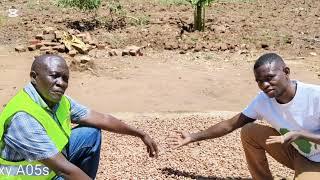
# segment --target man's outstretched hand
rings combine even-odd
[[[267,146],[269,144],[279,143],[288,145],[295,141],[296,140],[300,138],[299,132],[298,134],[296,131],[293,131],[289,132],[283,135],[277,136],[270,136],[266,141]]]
[[[153,157],[157,158],[158,156],[158,148],[155,142],[154,141],[149,135],[145,134],[141,139],[147,147],[147,152],[149,153],[149,157]]]
[[[186,145],[192,142],[193,142],[193,140],[191,134],[187,132],[177,132],[177,135],[173,136],[168,138],[168,141],[169,145],[175,149]]]

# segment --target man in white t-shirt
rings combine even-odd
[[[220,137],[242,127],[241,132],[241,138],[249,169],[253,179],[262,180],[273,179],[272,175],[269,168],[265,152],[269,153],[277,161],[295,171],[295,179],[303,179],[307,180],[320,179],[320,86],[302,83],[302,82],[290,80],[289,76],[290,70],[286,65],[280,56],[274,53],[267,53],[258,58],[254,65],[254,73],[256,81],[261,91],[248,107],[247,107],[240,113],[230,119],[221,122],[197,133],[191,133],[183,132],[172,139],[172,143],[177,148],[193,142]],[[253,122],[257,119],[266,120],[272,127],[261,125]]]

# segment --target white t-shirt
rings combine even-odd
[[[284,134],[290,131],[305,131],[311,133],[320,134],[320,86],[317,85],[307,84],[297,81],[297,90],[295,95],[293,99],[289,102],[285,104],[279,104],[275,98],[269,98],[264,92],[260,92],[257,96],[251,103],[242,113],[248,117],[254,119],[264,119],[273,126],[280,134]],[[291,144],[299,151],[300,155],[301,154],[310,160],[316,162],[320,162],[320,144],[316,144],[312,142],[307,141],[303,139],[300,139]]]

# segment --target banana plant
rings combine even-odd
[[[205,7],[209,5],[212,2],[217,0],[186,0],[189,2],[194,6],[194,29],[200,31],[204,31],[205,23]]]

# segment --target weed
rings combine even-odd
[[[132,16],[128,16],[126,17],[130,19],[128,19],[128,24],[132,25],[133,26],[141,26],[149,24],[150,20],[149,16],[144,15],[141,15],[137,16],[134,17]]]
[[[125,37],[118,35],[106,34],[105,36],[104,34],[103,40],[104,38],[106,42],[113,48],[120,48],[124,46],[125,42]]]

